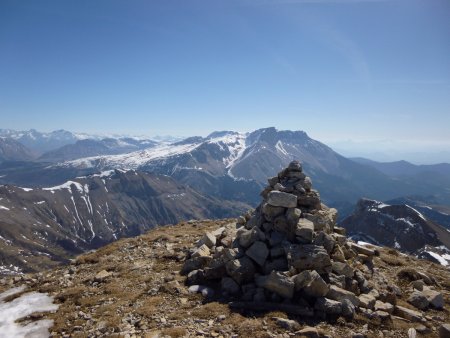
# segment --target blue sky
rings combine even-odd
[[[193,1],[185,0],[139,1],[135,0],[19,1],[1,0],[0,5],[0,115],[2,128],[50,130],[64,128],[72,131],[140,134],[205,135],[212,131],[225,129],[247,131],[269,126],[285,129],[302,129],[321,141],[364,142],[377,140],[450,145],[450,2],[446,0],[217,0]]]

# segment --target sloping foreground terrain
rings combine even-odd
[[[90,253],[79,256],[69,265],[45,272],[0,279],[0,292],[19,285],[27,284],[27,290],[49,293],[60,307],[55,313],[35,314],[26,318],[23,323],[44,318],[55,320],[50,334],[54,337],[194,337],[278,337],[301,336],[300,331],[307,337],[350,337],[357,333],[362,337],[408,337],[408,330],[415,327],[417,337],[439,337],[439,329],[443,323],[450,323],[450,272],[442,266],[401,254],[394,249],[378,248],[381,254],[373,259],[373,272],[384,274],[391,285],[397,285],[399,295],[396,299],[396,304],[418,312],[407,300],[414,290],[410,278],[415,279],[412,272],[423,273],[435,281],[431,287],[439,290],[443,294],[445,305],[443,310],[428,309],[421,312],[425,321],[415,322],[394,315],[389,322],[381,322],[375,318],[370,319],[362,313],[357,313],[352,321],[339,317],[323,320],[291,315],[278,311],[257,312],[232,310],[227,303],[221,301],[218,291],[209,300],[197,293],[190,293],[185,283],[186,277],[180,274],[186,256],[193,243],[202,238],[205,232],[211,232],[236,220],[191,221],[172,226],[158,227],[139,237],[123,239]]]
[[[94,249],[123,237],[136,236],[157,225],[174,224],[181,220],[232,217],[247,209],[246,204],[232,203],[201,194],[196,191],[177,182],[167,176],[133,171],[113,170],[99,174],[78,178],[55,187],[31,189],[8,185],[0,187],[0,273],[37,271],[54,266],[90,249]]]

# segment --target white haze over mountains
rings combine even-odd
[[[404,160],[416,164],[427,164],[450,163],[450,144],[442,142],[421,140],[419,135],[417,140],[413,141],[379,140],[373,140],[357,141],[349,139],[347,140],[327,140],[322,138],[321,141],[331,147],[337,152],[346,157],[361,157],[381,162],[390,162]]]

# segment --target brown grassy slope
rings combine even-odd
[[[201,295],[189,293],[184,283],[185,277],[179,274],[187,250],[208,230],[215,229],[233,220],[189,222],[157,228],[139,237],[120,240],[96,251],[79,256],[71,265],[24,277],[22,281],[17,280],[15,284],[28,283],[29,289],[50,293],[60,305],[57,313],[45,315],[55,321],[52,334],[56,337],[119,336],[156,337],[157,333],[171,337],[195,336],[216,337],[238,336],[243,337],[267,337],[288,334],[287,330],[277,326],[272,316],[289,318],[285,313],[242,313],[231,311],[227,304],[215,302],[205,302]],[[405,300],[409,293],[409,282],[397,279],[397,271],[407,267],[413,267],[434,277],[440,285],[447,303],[444,311],[428,310],[426,314],[429,328],[437,327],[444,322],[450,322],[449,306],[450,300],[450,274],[448,270],[436,264],[403,255],[392,249],[383,249],[380,256],[375,259],[375,268],[386,275],[389,280],[403,288],[403,297],[397,303],[412,308]],[[418,327],[418,323],[410,323],[397,319],[381,326],[357,315],[353,322],[348,322],[341,318],[332,323],[308,320],[297,317],[289,317],[299,322],[301,327],[312,325],[331,337],[351,337],[352,332],[365,332],[368,337],[379,337],[381,331],[387,337],[407,337],[407,328]],[[96,274],[103,270],[112,274],[100,283],[95,281]],[[437,333],[431,329],[427,334],[418,336],[437,337]],[[7,287],[0,285],[0,291]]]

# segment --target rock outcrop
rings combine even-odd
[[[380,254],[376,247],[362,246],[346,238],[344,229],[336,226],[337,211],[322,204],[319,193],[313,189],[311,179],[303,174],[301,163],[294,161],[276,176],[268,179],[269,184],[262,192],[263,201],[255,210],[240,217],[236,223],[230,223],[212,233],[208,233],[190,250],[182,272],[187,275],[187,283],[193,285],[219,286],[217,290],[222,298],[230,300],[232,306],[254,309],[278,309],[288,312],[321,318],[340,315],[351,319],[357,311],[374,321],[382,322],[390,319],[392,313],[414,321],[423,321],[422,313],[396,305],[396,299],[401,293],[395,285],[389,284],[381,273],[374,269],[372,259]],[[411,302],[423,309],[438,296],[429,294],[421,296],[420,303],[415,297]]]

